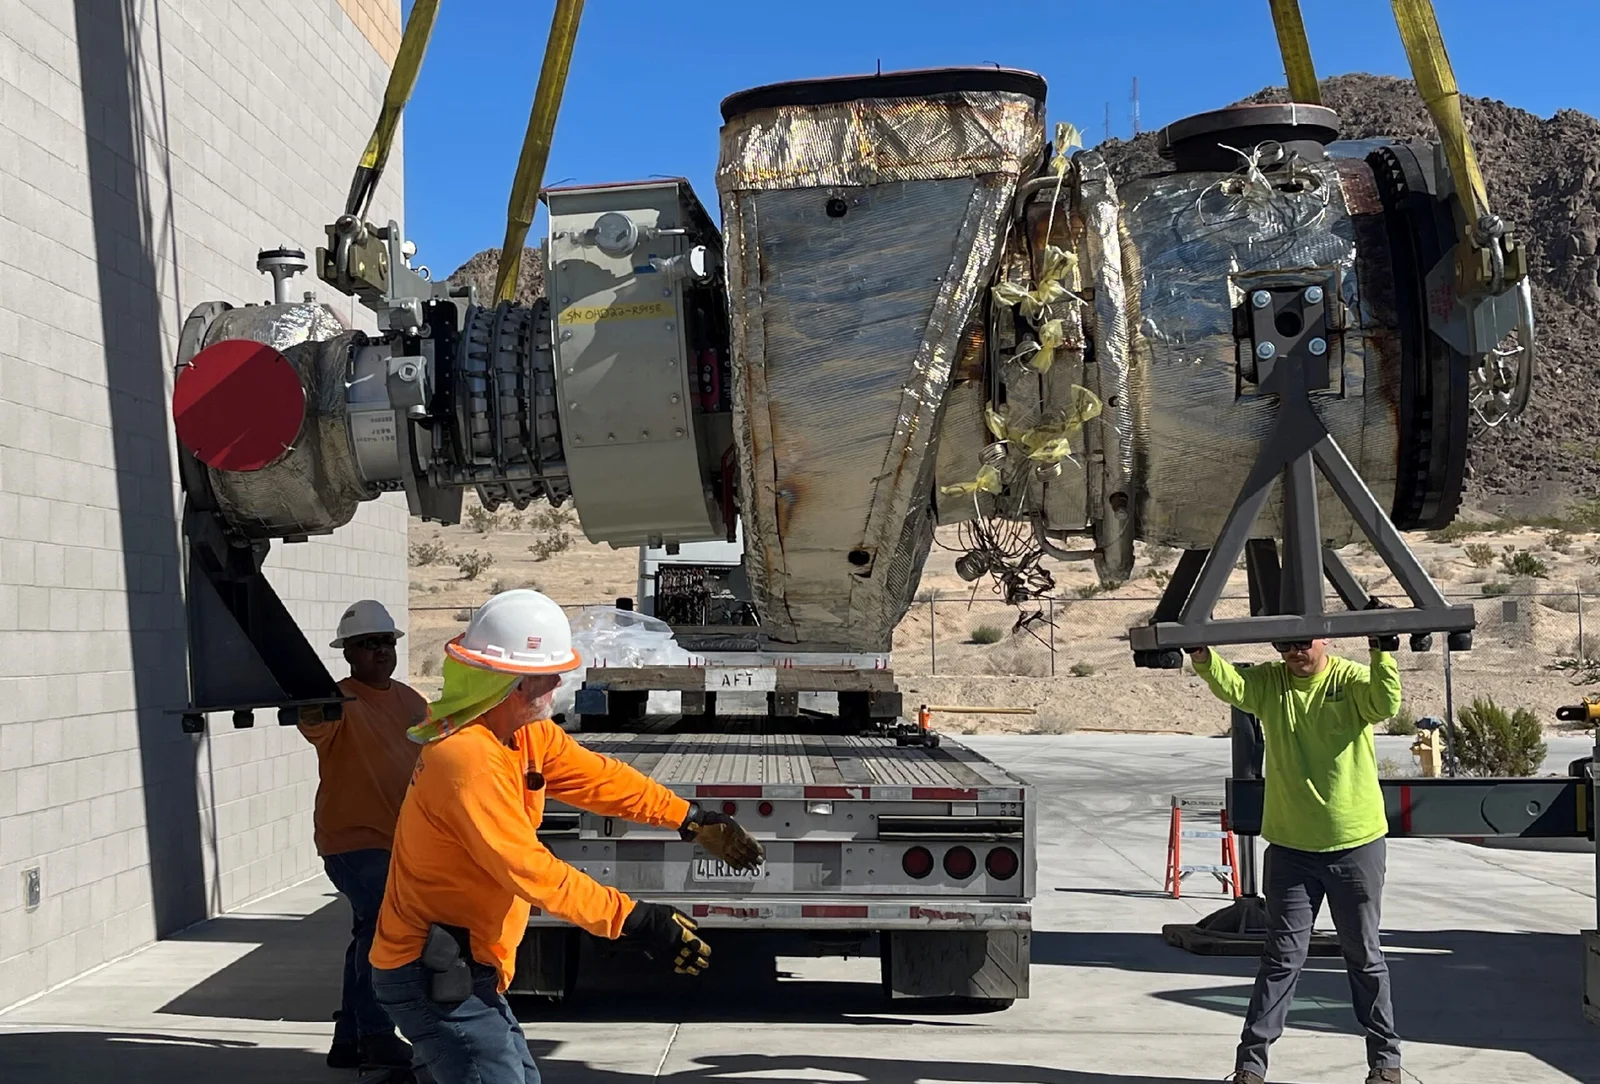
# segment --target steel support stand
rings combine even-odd
[[[1590,1023],[1600,1025],[1600,845],[1597,844],[1595,878],[1597,905],[1596,928],[1582,932],[1584,985],[1583,1006],[1585,1019]],[[1591,757],[1591,778],[1589,788],[1590,810],[1600,810],[1600,790],[1600,726],[1596,726],[1595,743]],[[1600,828],[1600,817],[1596,817],[1596,827]],[[1593,834],[1600,836],[1599,829]]]
[[[1182,652],[1192,648],[1306,639],[1411,635],[1413,650],[1431,650],[1431,633],[1446,632],[1455,650],[1469,650],[1476,617],[1472,606],[1449,604],[1315,411],[1310,394],[1330,388],[1325,342],[1318,337],[1321,349],[1309,354],[1297,342],[1263,353],[1254,373],[1261,391],[1277,396],[1277,419],[1211,548],[1186,551],[1150,623],[1128,630],[1137,666],[1165,669],[1182,668]],[[1323,541],[1316,485],[1319,472],[1373,546],[1411,602],[1409,607],[1370,608],[1357,582]],[[1266,569],[1266,549],[1271,549],[1271,571],[1253,602],[1269,603],[1246,618],[1216,619],[1213,613],[1241,554]],[[1251,537],[1275,485],[1281,482],[1283,506],[1282,568],[1273,541]],[[1346,605],[1346,612],[1326,612],[1322,580],[1330,579]],[[1323,320],[1321,289],[1306,317]],[[1270,315],[1272,310],[1265,301],[1259,312]]]

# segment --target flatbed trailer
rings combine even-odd
[[[1035,890],[1035,804],[1029,785],[957,741],[908,745],[891,735],[772,732],[773,721],[763,717],[674,718],[648,717],[626,731],[576,734],[587,747],[631,765],[687,798],[734,815],[762,841],[768,856],[758,876],[735,873],[675,834],[550,803],[540,836],[555,854],[602,882],[643,900],[672,903],[707,928],[793,932],[810,938],[817,951],[880,955],[885,992],[894,997],[959,997],[1001,1003],[1027,996],[1032,900]],[[515,991],[561,998],[571,991],[582,934],[553,916],[535,913],[518,964]]]

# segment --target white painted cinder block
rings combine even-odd
[[[263,717],[255,730],[236,731],[222,718],[202,737],[181,734],[175,712],[186,702],[178,528],[181,496],[170,424],[171,360],[186,310],[202,300],[262,302],[271,284],[253,268],[257,249],[288,242],[312,253],[339,209],[377,111],[388,67],[334,0],[286,0],[274,6],[217,0],[168,0],[162,5],[159,49],[148,17],[119,45],[115,25],[78,38],[77,19],[95,5],[32,1],[7,4],[0,31],[0,759],[0,1008],[164,934],[320,869],[309,839],[316,757],[298,733]],[[406,506],[400,496],[367,503],[352,526],[332,537],[273,549],[268,575],[336,677],[345,671],[327,642],[344,603],[377,597],[406,625]],[[402,218],[402,156],[398,146],[374,205],[376,219]],[[37,863],[45,873],[40,909],[21,915],[21,870]],[[352,312],[309,274],[296,284]]]

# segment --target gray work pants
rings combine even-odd
[[[1398,1068],[1401,1063],[1399,1039],[1395,1031],[1388,969],[1379,941],[1380,909],[1386,866],[1386,840],[1381,838],[1363,846],[1338,852],[1312,853],[1271,844],[1265,852],[1264,867],[1268,932],[1237,1055],[1236,1067],[1266,1075],[1268,1048],[1284,1030],[1299,975],[1308,953],[1313,924],[1325,898],[1335,925],[1348,975],[1355,1015],[1366,1033],[1369,1066],[1376,1068]]]

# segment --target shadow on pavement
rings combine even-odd
[[[35,1084],[114,1080],[120,1084],[174,1084],[178,1082],[224,1081],[228,1084],[283,1084],[287,1082],[356,1081],[356,1073],[327,1069],[320,1052],[260,1046],[243,1042],[186,1038],[150,1033],[50,1032],[0,1032],[0,1059],[8,1078]],[[562,1044],[532,1040],[530,1044],[546,1084],[640,1084],[648,1080],[691,1082],[751,1078],[773,1081],[864,1080],[879,1084],[909,1084],[932,1079],[949,1084],[1202,1084],[1198,1078],[1127,1076],[1009,1064],[796,1055],[733,1054],[701,1058],[685,1071],[662,1074],[601,1070],[560,1057]]]
[[[1390,930],[1382,935],[1392,976],[1397,1025],[1403,1040],[1526,1054],[1579,1081],[1600,1082],[1600,1066],[1594,1057],[1595,1029],[1584,1021],[1582,1010],[1582,942],[1578,935],[1460,930]],[[1196,956],[1167,945],[1158,934],[1116,933],[1070,933],[1037,931],[1033,939],[1034,964],[1104,968],[1151,973],[1214,976],[1225,983],[1192,985],[1155,994],[1161,1000],[1215,1011],[1242,1019],[1257,971],[1255,958]],[[1302,974],[1290,1019],[1291,1027],[1359,1036],[1341,959],[1312,959]]]

